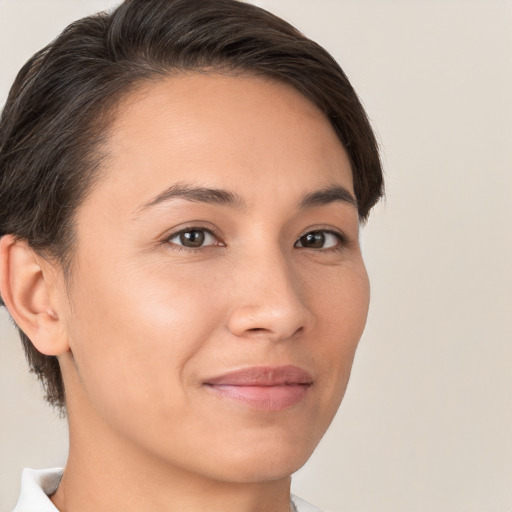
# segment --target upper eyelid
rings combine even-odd
[[[297,240],[309,233],[316,232],[322,232],[331,234],[337,237],[342,241],[348,241],[349,237],[342,231],[337,229],[325,227],[312,227],[314,228],[309,228],[300,234],[297,238]]]
[[[319,228],[321,229],[310,229],[306,231],[297,238],[294,244],[294,246],[299,242],[302,237],[310,233],[319,232],[327,233],[335,236],[338,240],[340,245],[344,245],[348,243],[348,237],[342,232],[331,229],[326,229]]]
[[[220,239],[219,231],[211,227],[202,226],[198,225],[189,225],[167,234],[162,237],[165,242],[185,232],[194,231],[204,231],[209,233],[216,238]]]

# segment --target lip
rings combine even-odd
[[[306,396],[313,383],[313,378],[307,371],[299,367],[291,365],[273,367],[265,366],[248,367],[208,379],[204,382],[204,386],[219,397],[239,402],[259,410],[278,411],[288,408],[302,401]]]

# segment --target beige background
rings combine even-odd
[[[255,2],[284,17],[329,49],[348,74],[366,106],[381,142],[387,178],[387,201],[376,209],[362,238],[372,283],[372,306],[368,326],[359,349],[350,387],[340,413],[309,464],[294,477],[294,490],[303,497],[331,511],[448,512],[512,511],[512,4],[511,0],[265,0]],[[0,511],[9,512],[17,497],[21,467],[48,467],[65,463],[66,428],[41,401],[39,388],[27,371],[15,333],[3,311],[0,315]],[[22,63],[73,19],[115,3],[107,0],[0,0],[0,104],[5,100],[9,86]]]

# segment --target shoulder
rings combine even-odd
[[[13,512],[58,512],[58,510],[53,504],[48,496],[55,492],[61,479],[63,470],[59,468],[47,469],[42,470],[26,469],[22,472],[21,491],[17,504]]]

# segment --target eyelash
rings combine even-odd
[[[298,237],[293,246],[297,248],[311,249],[325,252],[332,251],[340,251],[348,242],[345,235],[339,232],[327,229],[320,229],[322,228],[308,231]],[[173,233],[166,237],[163,242],[169,245],[174,250],[189,252],[200,252],[209,247],[222,247],[226,246],[223,242],[195,247],[191,247],[174,243],[171,240],[185,233],[196,232],[202,232],[210,235],[217,240],[220,238],[216,231],[210,228],[195,226],[190,226]],[[300,246],[297,245],[302,238],[313,233],[320,233],[334,236],[339,242],[333,247],[315,249],[310,247]]]

